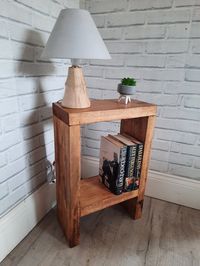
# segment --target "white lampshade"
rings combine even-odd
[[[110,59],[109,53],[100,35],[90,14],[87,10],[77,9],[63,9],[60,13],[44,50],[42,57],[48,58],[69,59]]]

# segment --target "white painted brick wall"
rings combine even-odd
[[[4,214],[38,187],[46,181],[46,159],[54,160],[54,153],[51,103],[60,99],[63,93],[63,88],[67,70],[62,60],[55,60],[43,62],[40,59],[40,55],[47,40],[50,32],[61,9],[68,7],[71,8],[79,6],[79,0],[19,0],[15,1],[3,0],[0,3],[0,217]]]
[[[158,107],[158,115],[152,148],[152,157],[150,165],[150,169],[200,180],[200,60],[200,0],[121,0],[117,1],[107,0],[82,0],[82,6],[90,10],[102,36],[112,56],[112,60],[104,61],[91,60],[85,67],[87,75],[86,79],[91,97],[98,98],[117,98],[116,89],[120,79],[125,76],[132,76],[137,79],[136,98],[149,102],[157,103]],[[118,123],[103,123],[84,127],[82,140],[84,155],[99,156],[99,137],[109,132],[118,132]]]

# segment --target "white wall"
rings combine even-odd
[[[157,103],[158,107],[158,114],[154,138],[150,168],[153,170],[200,180],[200,55],[200,0],[119,0],[115,1],[109,0],[86,0],[81,3],[90,10],[102,36],[103,37],[112,56],[112,60],[103,61],[94,60],[84,67],[91,98],[114,98],[118,97],[116,90],[119,80],[123,77],[130,76],[137,79],[137,91],[136,98],[149,102]],[[99,136],[108,132],[115,132],[119,130],[119,123],[98,123],[100,124],[86,126],[83,131],[83,154],[98,157],[99,151]]]
[[[96,1],[92,0],[86,1],[86,7],[92,12],[96,23],[113,57],[112,61],[94,61],[84,67],[91,97],[100,98],[117,98],[116,86],[122,76],[132,76],[138,79],[137,98],[157,103],[159,107],[151,163],[151,169],[196,179],[200,179],[200,128],[199,124],[200,116],[200,47],[200,1],[188,0],[119,0],[115,1],[107,0]],[[0,217],[6,213],[46,181],[46,160],[53,161],[53,134],[51,116],[51,103],[62,97],[67,65],[60,61],[42,62],[39,57],[59,12],[63,7],[78,7],[78,0],[52,0],[38,1],[20,0],[16,1],[2,0],[0,4]],[[88,126],[83,129],[83,154],[98,157],[99,137],[108,132],[115,132],[119,130],[119,124],[115,122]]]
[[[53,143],[53,135],[51,115],[51,103],[61,98],[63,94],[63,87],[66,77],[67,65],[60,61],[48,61],[44,62],[40,60],[40,54],[46,42],[50,32],[61,9],[68,7],[78,7],[78,0],[31,0],[20,0],[16,1],[2,0],[0,3],[0,217],[14,206],[25,198],[42,184],[46,181],[46,160],[52,161],[54,156]]]

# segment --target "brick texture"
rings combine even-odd
[[[117,85],[122,77],[131,76],[137,79],[136,98],[144,101],[156,103],[158,107],[157,121],[152,148],[152,157],[150,165],[152,170],[193,178],[200,180],[200,110],[200,8],[200,1],[194,0],[128,0],[112,1],[82,0],[81,5],[92,13],[95,22],[113,58],[109,61],[92,60],[85,66],[90,96],[94,98],[117,98]],[[99,137],[109,132],[118,132],[119,128],[118,122],[112,122],[86,126],[83,131],[82,140],[83,154],[93,156],[99,156]]]
[[[54,155],[52,119],[51,103],[60,99],[63,93],[63,88],[67,70],[65,64],[58,60],[42,62],[40,58],[41,53],[58,15],[61,9],[68,7],[76,9],[79,5],[79,1],[75,0],[60,0],[56,1],[52,0],[20,0],[16,1],[2,0],[0,6],[0,62],[1,66],[0,77],[0,216],[3,215],[46,181],[46,164],[47,160],[53,161]]]

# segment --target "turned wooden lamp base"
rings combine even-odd
[[[82,68],[78,66],[71,66],[73,67],[69,67],[68,76],[65,85],[65,90],[64,97],[62,101],[62,105],[63,107],[72,108],[86,108],[90,107],[90,102],[87,91],[85,80],[83,74]]]

